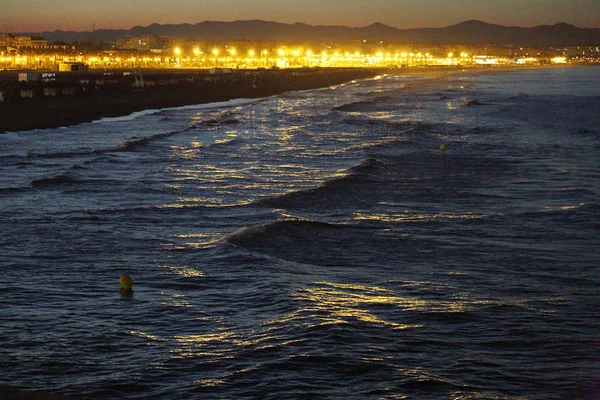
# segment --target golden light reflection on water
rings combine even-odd
[[[292,141],[295,137],[294,132],[300,128],[298,127],[292,127],[288,128],[279,128],[275,130],[279,133],[279,137],[280,141],[288,142]],[[283,150],[287,150],[289,149],[285,149]]]
[[[186,241],[183,243],[173,243],[166,245],[167,248],[176,249],[187,249],[191,248],[198,249],[206,249],[214,247],[219,244],[219,243],[226,234],[214,232],[209,232],[207,233],[199,233],[185,234],[173,235],[179,241],[189,239],[194,239],[192,240]]]
[[[439,220],[470,219],[480,219],[507,215],[499,212],[483,213],[476,213],[472,212],[460,213],[443,212],[430,214],[418,214],[414,212],[400,212],[378,213],[354,212],[354,221],[376,221],[389,223],[412,222],[427,222]],[[547,212],[566,211],[576,209],[585,206],[585,202],[577,205],[549,206],[544,206],[540,209],[534,210],[540,212]],[[379,203],[379,205],[397,207],[395,204]]]
[[[198,277],[205,277],[205,274],[203,272],[187,266],[165,265],[161,265],[157,268],[165,270],[168,274],[175,275],[179,275],[183,276],[187,278]]]
[[[544,206],[541,211],[542,212],[562,211],[566,211],[580,208],[586,205],[586,203],[579,203],[578,205],[574,205],[554,206]]]
[[[177,342],[177,347],[171,351],[172,357],[176,359],[203,358],[211,359],[215,361],[237,357],[240,351],[247,349],[252,351],[279,348],[290,346],[304,341],[306,339],[288,339],[275,335],[268,331],[258,332],[254,332],[252,336],[243,336],[233,331],[220,329],[215,332],[211,332],[194,335],[179,335],[172,338]],[[229,375],[243,373],[250,369],[242,369],[225,374],[220,378],[225,378]]]
[[[241,191],[252,189],[262,189],[266,185],[270,187],[290,187],[292,181],[293,182],[313,179],[323,173],[320,170],[299,165],[273,165],[263,162],[257,163],[253,162],[245,164],[243,168],[233,169],[211,165],[198,165],[185,168],[175,167],[166,168],[163,173],[173,176],[174,184],[168,184],[173,188],[183,188],[187,185],[193,184],[197,190],[206,189],[214,194],[230,193],[239,195]],[[208,198],[214,202],[224,202],[218,198],[208,196],[204,198],[196,198],[204,203]],[[303,155],[297,154],[298,158]]]
[[[195,335],[183,335],[175,336],[174,338],[178,345],[172,352],[172,357],[178,359],[184,359],[198,357],[216,357],[220,359],[234,357],[228,354],[234,346],[236,336],[233,332],[227,331],[218,331],[214,332]]]
[[[456,213],[444,212],[432,214],[398,213],[375,213],[371,214],[363,212],[358,212],[354,214],[354,221],[364,221],[397,222],[425,222],[437,220],[464,219],[479,219],[502,214],[498,213],[493,213],[483,214],[467,212],[468,213]]]
[[[220,166],[198,164],[200,165],[190,166],[186,168],[176,167],[167,167],[163,172],[167,174],[174,175],[173,178],[176,181],[196,181],[209,180],[210,182],[221,181],[228,179],[242,179],[247,178],[247,174],[245,174],[243,169],[237,169],[227,168]]]
[[[224,383],[225,382],[221,379],[202,379],[204,380],[196,381],[196,383],[198,383],[204,387],[213,387]]]
[[[157,209],[179,209],[192,208],[201,206],[203,207],[212,208],[233,207],[251,204],[252,200],[240,201],[234,203],[230,202],[225,202],[223,198],[213,197],[183,197],[177,199],[175,203],[168,204],[164,204],[156,206]]]
[[[431,311],[454,312],[461,311],[465,308],[462,301],[433,301],[402,295],[396,291],[376,286],[327,282],[315,282],[312,287],[300,289],[291,296],[300,303],[300,309],[273,320],[262,322],[263,329],[247,335],[223,328],[199,334],[176,335],[170,339],[176,342],[176,347],[171,350],[171,358],[185,360],[202,357],[208,363],[239,357],[239,352],[295,346],[299,342],[304,342],[306,338],[289,339],[281,328],[292,329],[296,326],[306,327],[348,324],[358,320],[362,322],[395,330],[416,329],[423,325],[403,323],[390,320],[376,314],[378,309],[391,310],[394,315],[401,315],[392,308],[402,311]],[[208,387],[223,384],[233,375],[246,373],[255,370],[256,366],[230,371],[196,381],[200,386]],[[448,289],[433,282],[404,282],[411,287],[420,286],[435,289],[439,286]],[[374,356],[364,359],[371,361],[383,359]]]
[[[193,307],[191,303],[187,300],[185,295],[177,293],[172,293],[162,292],[160,294],[164,296],[164,300],[160,303],[172,307],[180,307],[189,308]]]
[[[402,296],[395,292],[387,289],[374,286],[369,286],[324,282],[316,282],[316,287],[308,288],[298,291],[294,296],[296,300],[310,304],[302,310],[308,312],[329,315],[323,322],[328,323],[348,323],[348,319],[356,319],[371,324],[391,327],[393,329],[402,329],[417,328],[422,325],[408,324],[387,320],[374,314],[373,308],[392,307],[402,311],[453,312],[460,312],[465,310],[465,301],[457,300],[433,301],[421,299],[414,297]]]
[[[205,144],[198,142],[191,142],[184,146],[171,146],[170,149],[174,156],[181,159],[188,160],[196,159],[199,153],[198,150],[204,148]]]

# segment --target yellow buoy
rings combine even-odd
[[[442,143],[439,147],[441,151],[445,151],[446,149],[446,144]]]
[[[124,299],[131,298],[133,295],[133,290],[132,288],[133,284],[133,280],[131,276],[127,274],[125,274],[120,277],[120,286],[121,298],[126,298]]]
[[[120,285],[121,289],[131,289],[133,284],[133,280],[131,276],[127,274],[125,274],[120,277]]]

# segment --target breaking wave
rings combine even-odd
[[[174,135],[186,132],[192,129],[194,127],[188,127],[188,128],[181,130],[172,131],[148,136],[140,137],[135,137],[128,140],[119,144],[115,149],[110,150],[106,150],[106,152],[113,151],[127,151],[132,150],[145,145],[151,142],[167,138]]]

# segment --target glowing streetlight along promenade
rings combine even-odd
[[[564,64],[574,62],[596,62],[600,60],[588,58],[584,60],[568,57],[555,51],[540,55],[530,55],[526,54],[516,55],[479,54],[475,48],[470,51],[444,52],[444,48],[421,51],[399,46],[395,49],[391,46],[379,49],[375,48],[369,51],[338,46],[328,46],[322,49],[315,49],[302,46],[280,46],[265,44],[260,49],[250,48],[240,48],[225,44],[202,47],[198,46],[189,47],[178,46],[158,52],[144,52],[129,50],[79,51],[71,49],[65,51],[41,52],[30,50],[26,52],[4,51],[0,54],[0,70],[52,70],[58,64],[66,62],[86,64],[90,69],[119,69],[138,68],[142,69],[181,68],[203,68],[222,67],[247,69],[258,68],[340,67],[351,68],[396,67],[436,67],[461,66],[506,66],[530,64]]]

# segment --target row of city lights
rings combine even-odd
[[[503,64],[522,64],[537,63],[539,59],[532,57],[527,57],[516,60],[489,56],[473,55],[463,52],[456,56],[451,52],[445,57],[434,57],[429,53],[397,52],[393,54],[379,51],[374,54],[363,54],[357,51],[353,53],[347,52],[341,53],[337,51],[331,52],[323,51],[317,54],[311,50],[289,49],[279,49],[275,51],[261,50],[257,53],[254,49],[247,50],[247,56],[240,54],[234,47],[223,50],[214,47],[207,55],[197,47],[188,55],[178,46],[172,50],[172,55],[138,56],[120,57],[116,55],[80,55],[73,57],[69,55],[59,57],[50,55],[10,55],[0,54],[0,62],[4,64],[4,68],[13,67],[38,68],[42,69],[63,61],[87,63],[91,68],[124,67],[187,67],[236,66],[246,67],[267,66],[289,67],[296,66],[387,66],[391,64],[420,65],[433,65],[484,64],[488,65]],[[567,63],[566,57],[556,57],[550,60],[554,63]]]
[[[278,49],[276,54],[282,57],[293,55],[294,57],[298,57],[302,56],[303,51],[299,49],[290,50],[284,49]],[[396,52],[394,55],[395,58],[420,57],[432,57],[429,53],[424,54],[420,53]],[[352,53],[345,51],[343,57],[371,57],[371,55],[366,54],[362,54],[358,51]],[[342,57],[340,52],[337,51],[330,54],[325,50],[320,53],[321,56],[326,56]],[[185,52],[179,47],[175,47],[172,53],[176,56],[180,56]],[[235,56],[239,54],[234,47],[226,50],[231,56]],[[304,51],[304,55],[310,57],[318,54],[309,49]],[[195,56],[202,55],[205,53],[196,47],[192,51]],[[221,52],[221,50],[215,47],[211,52],[213,56],[218,56]],[[247,53],[249,57],[255,57],[257,52],[253,49],[249,49]],[[374,55],[379,58],[384,58],[384,53],[380,51]],[[468,58],[468,53],[463,52],[459,54],[461,58]],[[265,55],[270,54],[269,50],[260,50],[260,54]],[[388,52],[385,54],[385,58],[392,58],[392,54]],[[454,55],[451,51],[447,56],[451,59]]]

